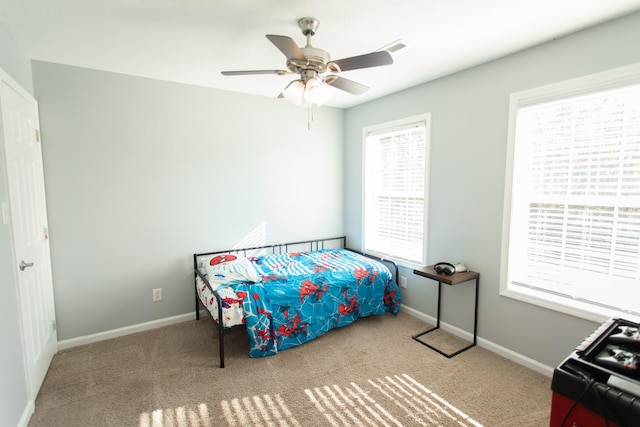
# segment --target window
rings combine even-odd
[[[634,296],[640,292],[640,64],[559,84],[513,94],[511,98],[507,184],[505,195],[505,219],[501,284],[501,294],[530,302],[596,321],[625,314],[640,315],[640,299]]]
[[[364,250],[408,265],[426,265],[426,251],[427,173],[429,138],[429,114],[409,118],[364,129],[364,204],[363,208]]]

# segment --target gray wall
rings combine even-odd
[[[479,335],[484,339],[551,367],[555,366],[593,330],[597,324],[499,296],[499,285],[508,111],[510,93],[626,65],[640,61],[640,12],[539,46],[348,110],[346,116],[345,138],[346,142],[345,163],[350,166],[345,172],[345,228],[353,243],[361,237],[361,187],[362,127],[426,112],[432,112],[432,141],[430,183],[429,263],[443,260],[463,260],[470,269],[480,272]],[[473,288],[469,285],[443,289],[443,321],[462,329],[471,330],[473,308]],[[411,270],[403,270],[408,279],[408,288],[403,294],[404,304],[435,318],[437,283],[413,275]]]
[[[308,131],[307,111],[279,100],[55,64],[33,61],[34,94],[39,101],[58,334],[61,341],[194,312],[192,253],[231,248],[264,226],[267,244],[343,234],[343,109],[319,108]],[[163,288],[163,302],[152,303],[153,288]]]
[[[0,324],[2,348],[0,352],[0,415],[2,422],[9,426],[16,426],[28,409],[29,399],[23,361],[24,355],[21,342],[21,330],[18,311],[18,298],[16,285],[15,268],[13,260],[10,227],[0,222],[0,296]],[[31,71],[30,62],[20,54],[20,50],[12,36],[0,24],[0,68],[25,89],[31,92]],[[0,203],[8,203],[8,184],[6,178],[5,152],[2,137],[2,132],[0,132]]]

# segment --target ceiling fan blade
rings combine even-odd
[[[354,95],[360,95],[366,92],[369,88],[369,87],[351,80],[334,75],[327,76],[325,80],[326,83],[338,89],[345,91]]]
[[[249,75],[258,75],[273,74],[280,75],[293,74],[292,72],[283,70],[245,70],[243,71],[222,71],[221,73],[226,76]]]
[[[393,59],[390,53],[386,51],[379,51],[371,53],[332,61],[339,67],[340,71],[346,71],[356,69],[380,66],[393,64]]]
[[[294,59],[302,61],[306,61],[305,56],[302,51],[296,43],[290,37],[277,35],[265,35],[289,60]]]

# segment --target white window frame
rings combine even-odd
[[[511,225],[516,223],[516,217],[512,217],[517,201],[524,190],[520,188],[514,188],[514,170],[518,157],[516,151],[521,148],[516,146],[517,119],[519,109],[537,104],[628,86],[640,84],[640,63],[629,66],[512,94],[510,98],[508,141],[506,168],[500,284],[500,295],[516,299],[578,317],[598,322],[614,317],[637,318],[640,314],[633,310],[608,304],[594,304],[563,292],[554,293],[527,283],[515,283],[515,261],[509,259]],[[631,295],[621,295],[622,299],[631,297]],[[585,276],[594,279],[593,273]],[[515,242],[511,252],[515,251]]]
[[[429,200],[429,180],[430,158],[431,136],[431,113],[422,114],[371,126],[363,128],[362,141],[362,243],[363,250],[387,259],[391,259],[400,265],[413,268],[424,266],[428,257],[428,222]],[[375,250],[368,247],[366,227],[367,227],[366,209],[367,203],[366,199],[367,195],[367,137],[372,134],[381,134],[421,123],[422,121],[425,126],[424,181],[424,211],[422,237],[422,256],[420,260],[410,260],[398,255],[397,253],[386,252],[383,250]]]

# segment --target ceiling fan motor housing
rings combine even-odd
[[[318,72],[324,71],[326,64],[330,61],[330,57],[329,53],[323,50],[309,46],[306,46],[301,49],[306,59],[306,63],[302,64],[294,59],[288,62],[288,66],[291,71],[299,72],[305,69],[312,69]]]
[[[303,33],[307,38],[307,42],[306,46],[301,48],[306,60],[304,63],[299,60],[294,58],[287,61],[287,66],[291,72],[300,73],[304,70],[313,70],[318,73],[325,71],[326,65],[330,60],[330,54],[324,50],[313,47],[310,42],[311,36],[315,35],[320,22],[317,19],[309,17],[299,19],[298,24]]]

